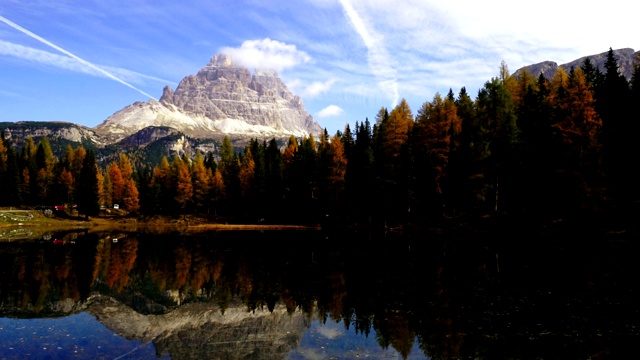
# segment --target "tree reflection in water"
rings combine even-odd
[[[633,277],[639,265],[633,257],[639,246],[631,239],[587,236],[550,231],[540,232],[466,233],[457,228],[455,237],[448,231],[422,233],[374,235],[355,232],[332,233],[316,232],[216,232],[194,235],[121,233],[55,234],[56,243],[50,240],[0,243],[0,299],[4,317],[52,317],[92,309],[98,318],[125,332],[126,322],[154,320],[156,328],[179,322],[200,321],[200,328],[193,330],[202,338],[237,336],[236,343],[256,339],[281,349],[261,353],[284,357],[288,351],[299,345],[303,330],[313,319],[336,324],[367,339],[373,332],[381,349],[395,349],[404,359],[417,351],[433,359],[468,358],[571,358],[610,357],[626,353],[638,336],[638,283]],[[161,351],[197,351],[176,340],[193,341],[184,327],[178,337],[149,337]],[[103,311],[116,308],[123,321]],[[260,317],[262,313],[275,314],[275,321]],[[229,327],[223,332],[207,320]],[[267,339],[274,331],[284,333]],[[294,320],[284,320],[279,312]],[[242,332],[234,324],[243,324]]]

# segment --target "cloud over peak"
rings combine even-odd
[[[242,43],[240,47],[233,48],[231,47],[223,47],[220,52],[231,56],[237,62],[251,69],[260,68],[265,68],[280,71],[311,61],[311,57],[306,52],[298,50],[296,46],[267,38],[259,40],[247,40]]]

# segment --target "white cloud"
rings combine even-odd
[[[231,56],[235,61],[249,68],[265,68],[280,71],[311,61],[311,57],[303,51],[298,50],[296,46],[288,44],[275,40],[267,38],[259,40],[245,40],[239,48],[224,47],[219,51]]]
[[[336,81],[335,79],[330,79],[324,82],[316,81],[305,88],[303,92],[303,96],[310,97],[314,97],[322,93],[328,92]]]
[[[317,327],[317,332],[322,336],[329,339],[335,339],[339,337],[344,335],[343,331],[339,329],[335,328],[330,328],[327,326]]]
[[[321,118],[332,117],[341,115],[343,113],[343,109],[335,105],[329,105],[323,109],[318,112],[317,115]]]

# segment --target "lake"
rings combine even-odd
[[[529,359],[561,359],[614,358],[636,353],[640,325],[637,237],[630,233],[596,233],[561,227],[533,231],[454,228],[373,232],[350,230],[312,231],[222,231],[193,234],[112,232],[51,232],[37,238],[0,243],[0,359],[203,359],[341,359],[345,358],[394,359],[506,358]]]

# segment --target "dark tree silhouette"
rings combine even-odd
[[[87,220],[89,216],[96,216],[99,212],[99,202],[97,168],[95,155],[92,149],[89,149],[83,161],[79,177],[76,186],[77,194],[76,196],[78,208],[78,212],[84,214]]]

